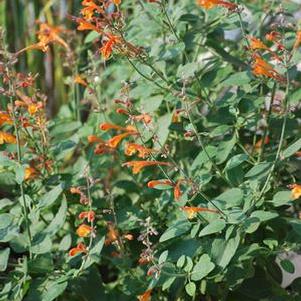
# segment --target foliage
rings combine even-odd
[[[153,0],[145,1],[85,0],[68,6],[70,15],[64,24],[59,23],[60,5],[53,1],[43,2],[3,1],[0,5],[1,34],[0,57],[1,86],[0,91],[0,258],[1,300],[49,301],[112,300],[224,300],[235,301],[300,300],[301,283],[298,278],[288,287],[281,286],[283,271],[293,274],[296,268],[286,253],[300,250],[301,236],[300,207],[301,186],[300,169],[301,146],[300,125],[300,59],[301,33],[295,13],[299,6],[294,1],[236,1],[202,0],[181,2]],[[17,5],[29,11],[34,7],[36,22],[29,20],[35,30],[26,35],[16,23],[26,23],[24,12],[19,7],[17,17],[9,18],[12,12],[8,7]],[[48,86],[50,69],[58,90]]]

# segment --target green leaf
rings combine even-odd
[[[8,213],[4,213],[0,215],[0,229],[4,229],[10,226],[13,220],[13,215]]]
[[[223,268],[224,268],[228,265],[235,254],[238,248],[240,241],[240,236],[238,232],[236,235],[236,236],[228,240],[224,249],[223,254],[220,259],[218,265]]]
[[[179,259],[177,260],[177,264],[176,264],[178,268],[182,268],[184,266],[185,262],[186,258],[185,260],[185,255],[181,255]]]
[[[86,44],[89,43],[93,41],[100,36],[98,32],[94,31],[92,31],[88,33],[84,40],[85,45]]]
[[[195,295],[196,290],[196,286],[194,282],[188,282],[190,283],[186,284],[185,289],[188,295],[192,297],[196,296]]]
[[[236,207],[240,206],[243,201],[243,193],[241,189],[237,188],[233,188],[226,191],[217,197],[216,198],[215,200],[219,203],[220,203],[222,207],[227,209],[229,208]]]
[[[266,211],[262,210],[259,210],[252,212],[251,217],[253,217],[257,218],[262,222],[275,218],[279,215],[278,214],[274,212]]]
[[[21,165],[18,165],[15,167],[16,181],[19,185],[20,184],[24,181],[25,173],[25,166]]]
[[[164,250],[166,251],[162,252],[158,260],[158,264],[162,264],[163,263],[167,260],[168,254],[168,250]]]
[[[292,202],[292,195],[291,191],[278,191],[274,196],[272,201],[268,201],[271,203],[276,207],[277,207],[288,204],[291,200]]]
[[[163,242],[179,236],[189,231],[191,227],[191,224],[186,220],[180,220],[168,228],[162,235],[159,240],[161,242]]]
[[[100,259],[100,255],[105,241],[105,237],[96,237],[98,238],[94,239],[94,243],[89,253],[89,255],[87,259],[83,268],[85,269],[89,268],[92,264],[97,263],[99,263]]]
[[[0,250],[0,272],[4,272],[6,270],[8,262],[10,252],[10,248],[7,248]]]
[[[166,48],[162,53],[159,58],[159,60],[169,60],[173,59],[179,55],[183,52],[185,48],[185,44],[182,42],[176,44],[175,45],[171,45],[167,47]]]
[[[249,72],[248,71],[245,71],[241,72],[237,72],[234,74],[230,76],[224,81],[220,84],[223,86],[240,86],[246,84],[247,84],[251,81],[251,77]]]
[[[157,184],[152,187],[153,189],[162,190],[166,190],[171,189],[173,188],[172,184],[169,184],[159,183]],[[155,181],[163,181],[163,182],[167,180],[165,179],[160,179]]]
[[[44,195],[41,199],[39,203],[39,207],[42,208],[48,207],[52,205],[57,199],[59,197],[63,190],[63,184],[60,184],[56,186],[51,190]]]
[[[216,157],[216,163],[219,164],[223,163],[227,158],[231,152],[236,142],[236,138],[235,135],[229,140],[223,141],[219,144]]]
[[[53,260],[51,256],[51,254],[42,254],[44,255],[39,255],[33,259],[28,262],[28,267],[30,275],[31,274],[46,274],[52,272],[54,269]]]
[[[194,267],[191,274],[191,279],[194,281],[198,281],[202,279],[208,275],[215,267],[215,265],[211,260],[208,254],[203,254],[200,258],[196,265]]]
[[[289,260],[287,259],[283,259],[285,260],[281,260],[280,263],[281,267],[287,272],[293,274],[295,271],[295,267],[293,263]]]
[[[293,155],[298,151],[301,149],[301,138],[298,139],[298,140],[293,143],[288,147],[284,150],[282,154],[284,158],[287,158]]]
[[[157,110],[161,104],[163,100],[163,96],[161,95],[155,95],[157,96],[145,97],[145,98],[143,97],[141,101],[141,106],[143,107],[143,111],[147,113],[151,113]]]
[[[199,236],[200,237],[201,237],[212,234],[222,231],[225,227],[226,225],[225,221],[221,219],[216,219],[218,220],[214,220],[211,222],[200,231]]]
[[[237,155],[236,155],[230,158],[227,162],[225,168],[225,170],[228,170],[234,168],[238,166],[242,163],[248,160],[248,156],[245,154],[239,154]]]
[[[178,68],[177,73],[177,77],[184,79],[189,79],[187,78],[193,77],[195,76],[195,72],[196,72],[198,68],[198,64],[194,63],[189,63],[185,65],[180,65]]]
[[[261,179],[267,175],[270,170],[270,169],[272,165],[271,163],[261,163],[253,167],[247,172],[245,176],[246,178],[250,178],[250,180],[257,180]]]
[[[159,140],[155,142],[155,148],[159,148],[164,145],[168,137],[169,133],[169,127],[171,123],[172,119],[172,115],[171,113],[160,117],[157,121],[157,132],[156,132],[158,139]]]
[[[63,226],[66,218],[67,208],[67,203],[65,198],[63,198],[61,205],[56,215],[51,222],[44,231],[47,234],[51,236],[55,235]]]

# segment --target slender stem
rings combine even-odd
[[[267,124],[263,134],[261,147],[259,156],[258,157],[258,162],[260,162],[262,158],[264,151],[266,142],[265,144],[265,141],[268,134],[269,126],[269,125],[271,117],[272,110],[275,98],[277,83],[278,82],[275,82],[272,90],[270,104],[268,114],[266,118],[266,122]]]
[[[33,257],[32,252],[32,236],[30,228],[30,223],[28,215],[28,210],[26,202],[23,183],[19,184],[21,195],[24,215],[27,234],[28,238],[29,248],[29,255],[30,259]],[[17,148],[17,160],[19,165],[23,164],[22,163],[22,158],[20,140],[19,130],[15,113],[15,108],[14,103],[13,96],[11,96],[10,97],[10,102],[12,111],[14,127],[16,136]],[[10,90],[12,94],[13,95],[15,95],[15,91],[13,83],[10,80],[9,84],[10,86]]]

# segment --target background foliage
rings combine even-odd
[[[105,29],[123,37],[122,45],[113,49],[112,56],[106,61],[98,51],[107,40],[94,31],[77,31],[78,23],[72,16],[80,17],[81,1],[0,1],[0,18],[3,31],[1,51],[1,111],[8,111],[12,121],[5,123],[0,120],[1,130],[18,136],[16,143],[0,142],[0,258],[1,300],[49,301],[56,300],[135,300],[139,296],[140,300],[247,300],[300,300],[301,282],[297,279],[288,287],[281,286],[283,271],[293,274],[296,268],[289,257],[291,251],[299,251],[301,242],[300,201],[300,100],[300,44],[295,47],[299,29],[298,12],[301,4],[291,1],[237,1],[239,9],[232,11],[220,6],[207,10],[193,1],[124,1],[118,6],[108,5],[107,11],[117,11],[117,17]],[[58,43],[50,43],[47,53],[34,49],[13,55],[36,42],[40,22],[63,27],[59,34],[70,47],[66,49]],[[274,77],[258,76],[254,73],[254,53],[271,62],[284,81]],[[128,141],[153,150],[146,158],[127,156]],[[145,160],[165,162],[168,166],[156,164],[135,174],[125,163]],[[47,102],[31,115],[27,105],[16,106],[15,100],[24,101],[24,95],[30,96],[34,104]],[[252,46],[250,37],[256,37],[269,46],[269,51]],[[33,84],[25,86],[20,73],[38,75]],[[282,49],[276,42],[267,40],[265,35],[273,31],[279,32]],[[130,135],[112,148],[112,137],[128,131]],[[72,257],[70,253],[81,241],[89,249]],[[89,211],[95,212],[95,220],[80,220],[79,213]],[[78,232],[82,223],[94,229],[82,235]],[[104,130],[104,124],[116,124],[124,129]],[[124,41],[130,42],[136,50],[131,52]],[[188,210],[197,207],[205,210],[196,213]],[[283,59],[275,63],[275,54]],[[168,181],[153,184],[153,180]]]

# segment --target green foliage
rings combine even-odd
[[[0,2],[0,19],[6,33],[0,46],[0,132],[14,135],[16,142],[10,143],[0,136],[0,301],[79,301],[118,300],[125,301],[142,300],[261,301],[276,300],[298,301],[301,289],[300,279],[295,279],[289,288],[282,287],[282,270],[290,274],[297,272],[294,263],[282,255],[292,251],[300,252],[301,236],[300,207],[301,186],[300,165],[300,45],[295,43],[299,28],[294,13],[301,8],[292,1],[240,1],[237,8],[233,2],[224,1],[209,10],[192,1],[123,1],[118,7],[108,0],[104,20],[98,10],[92,9],[93,15],[105,29],[106,35],[90,30],[84,32],[76,31],[78,18],[62,18],[65,12],[80,17],[81,1],[27,1],[12,1]],[[62,25],[68,29],[56,32],[69,46],[63,47],[61,40],[50,41],[48,52],[43,53],[36,48],[16,54],[18,50],[36,43],[34,17],[50,25]],[[113,34],[118,37],[107,60],[99,54]],[[27,86],[19,73],[40,73],[34,84]],[[258,56],[270,64],[263,74],[256,74],[256,60]],[[252,45],[252,36],[261,40],[267,48]],[[29,109],[29,104],[43,104],[33,114]],[[10,122],[2,122],[4,111],[8,112]],[[138,171],[135,161],[147,161]],[[118,135],[124,135],[117,145],[112,144]],[[274,40],[268,39],[266,33],[275,33]],[[129,143],[135,144],[133,153]]]

